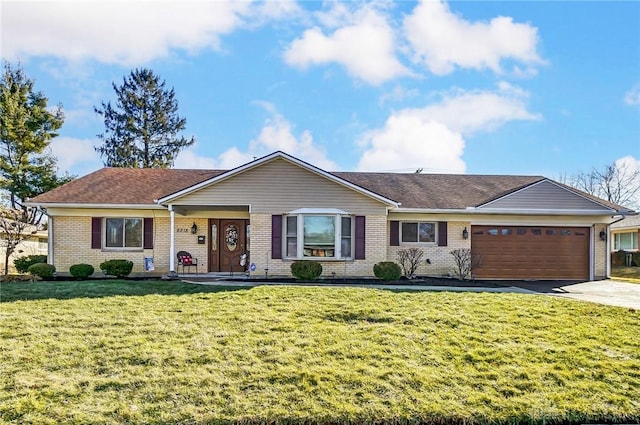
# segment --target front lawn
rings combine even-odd
[[[640,312],[539,295],[472,293],[398,292],[355,288],[280,287],[229,290],[171,282],[115,282],[121,289],[99,296],[99,282],[69,283],[2,284],[0,288],[1,347],[0,378],[0,423],[146,423],[163,424],[186,423],[335,423],[592,423],[640,421]]]

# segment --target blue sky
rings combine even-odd
[[[175,166],[181,168],[230,168],[279,149],[328,170],[410,171],[487,174],[540,174],[555,178],[611,163],[640,167],[640,2],[510,2],[506,1],[424,2],[316,2],[312,1],[218,2],[17,2],[1,0],[1,57],[15,64],[19,62],[53,104],[62,103],[67,119],[51,146],[61,169],[80,176],[103,166],[94,149],[104,128],[92,107],[115,98],[111,85],[138,66],[150,68],[176,90],[180,114],[188,119],[185,136],[196,136],[197,143],[178,157]]]

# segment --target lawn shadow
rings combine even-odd
[[[0,283],[0,303],[48,299],[58,299],[63,300],[79,298],[101,298],[117,296],[175,295],[186,295],[200,293],[208,293],[247,290],[251,288],[232,286],[222,286],[196,285],[176,280],[167,281],[159,280],[115,280],[106,279],[102,280],[70,281],[7,282]]]
[[[544,294],[563,293],[567,293],[570,292],[562,288],[564,287],[585,282],[584,280],[557,280],[553,281],[543,280],[522,280],[518,281],[503,281],[500,283],[504,286],[512,286]]]

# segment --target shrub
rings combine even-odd
[[[34,264],[41,263],[47,263],[47,255],[30,255],[14,259],[14,265],[17,271],[21,273],[27,273],[30,266]]]
[[[100,264],[100,268],[105,274],[115,276],[118,278],[124,278],[128,276],[131,272],[133,267],[133,262],[128,260],[120,259],[112,259],[104,262]]]
[[[394,262],[389,261],[385,262],[380,262],[375,264],[373,268],[374,274],[376,277],[384,281],[396,281],[401,277],[402,273],[400,266]]]
[[[76,264],[71,266],[69,270],[72,276],[77,279],[82,280],[86,279],[94,273],[94,266],[87,264],[80,263],[82,264]]]
[[[621,250],[620,251],[616,251],[611,254],[611,262],[613,266],[625,266],[625,262],[626,252]]]
[[[412,279],[421,261],[424,254],[423,250],[418,248],[413,247],[413,248],[402,249],[398,251],[398,260],[402,268],[407,279]]]
[[[6,283],[23,282],[32,282],[40,279],[37,276],[21,274],[10,274],[8,275],[1,275],[0,278],[0,282]]]
[[[36,263],[29,266],[28,271],[31,275],[37,276],[45,280],[52,279],[54,274],[56,270],[54,266],[49,264],[43,263]]]
[[[322,265],[318,262],[313,261],[309,260],[299,260],[291,263],[291,272],[293,276],[300,280],[313,280],[318,278],[322,273]]]
[[[614,266],[627,266],[627,256],[631,255],[631,266],[640,266],[640,252],[629,252],[620,250],[612,253],[611,256],[611,264]]]
[[[469,277],[474,278],[473,271],[481,265],[481,258],[478,254],[474,254],[471,249],[463,248],[457,249],[450,252],[454,259],[456,266],[454,273],[458,278],[460,280],[464,280]]]

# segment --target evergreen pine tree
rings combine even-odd
[[[177,115],[178,105],[173,88],[167,91],[165,83],[149,69],[136,69],[124,78],[122,86],[112,85],[118,97],[114,106],[103,101],[100,108],[96,107],[94,111],[103,117],[106,132],[97,136],[105,142],[96,148],[106,166],[115,167],[148,168],[167,168],[173,166],[174,161],[181,150],[195,143],[195,138],[187,139],[178,134],[186,127],[186,119]]]
[[[5,61],[3,73],[0,77],[0,188],[7,196],[10,210],[19,210],[21,219],[31,224],[38,224],[44,212],[24,205],[26,200],[56,187],[72,179],[68,176],[60,177],[56,176],[57,160],[48,150],[51,139],[57,136],[57,130],[63,125],[64,117],[60,104],[53,111],[48,108],[48,98],[41,92],[34,91],[34,81],[28,78],[20,66],[14,67]]]

